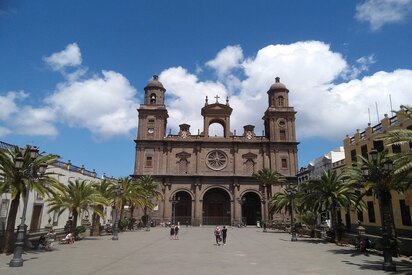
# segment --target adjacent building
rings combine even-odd
[[[378,139],[384,134],[395,129],[407,129],[412,130],[412,120],[406,115],[406,109],[402,108],[394,116],[390,117],[386,114],[379,124],[374,125],[368,124],[368,127],[363,131],[357,130],[353,136],[347,136],[344,140],[344,148],[346,157],[344,165],[349,166],[358,161],[358,155],[368,159],[370,150],[373,148],[380,152],[387,149],[389,153],[398,153],[412,150],[412,144],[406,144],[402,146],[386,146],[383,141]],[[392,190],[392,204],[395,226],[397,230],[401,235],[408,236],[412,236],[412,190],[405,193],[399,193]],[[381,224],[381,218],[379,214],[379,205],[378,201],[371,192],[364,198],[367,208],[367,212],[351,211],[350,215],[350,219],[354,225],[359,221],[367,228],[369,232],[379,232]]]

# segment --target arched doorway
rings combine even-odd
[[[179,191],[173,196],[172,201],[172,208],[173,206],[172,213],[172,222],[176,223],[185,224],[191,224],[191,217],[192,201],[191,197],[189,193],[184,191]]]
[[[243,195],[242,198],[243,203],[242,208],[242,218],[243,222],[247,225],[256,225],[257,221],[261,221],[262,219],[261,206],[261,202],[260,198],[256,193],[252,192],[248,192]]]
[[[203,225],[231,225],[231,214],[230,201],[230,197],[226,191],[222,189],[218,188],[214,188],[207,191],[203,198]]]

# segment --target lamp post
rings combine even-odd
[[[172,198],[171,202],[172,204],[172,224],[176,224],[176,204],[180,201],[180,197],[178,197],[175,195],[173,195]]]
[[[30,157],[31,161],[27,169],[22,171],[21,172],[24,177],[28,178],[28,184],[25,191],[25,196],[23,209],[20,226],[18,226],[17,235],[13,257],[9,264],[10,267],[18,267],[23,266],[23,262],[22,255],[24,248],[24,243],[27,226],[25,224],[28,202],[30,189],[34,180],[36,179],[40,179],[42,175],[43,175],[47,168],[47,164],[43,163],[39,165],[37,173],[36,168],[34,165],[34,161],[37,159],[39,151],[37,147],[33,147],[27,146],[25,150],[30,150]],[[17,157],[15,161],[15,167],[18,169],[22,169],[25,160],[21,157]]]
[[[391,246],[392,228],[391,203],[391,195],[389,187],[387,185],[390,180],[391,173],[393,169],[393,163],[389,159],[382,163],[378,161],[378,151],[372,148],[369,154],[370,154],[373,166],[372,164],[369,168],[366,164],[361,167],[362,173],[365,179],[375,183],[375,191],[379,202],[382,227],[382,241],[384,261],[382,268],[386,271],[396,271],[396,266],[392,260],[392,250]]]
[[[240,198],[238,198],[238,201],[241,206],[241,224],[239,225],[244,226],[245,226],[245,224],[243,220],[243,205],[245,204],[246,200],[246,198],[244,197]]]
[[[114,211],[113,228],[113,235],[112,240],[118,240],[118,204],[118,199],[121,195],[123,191],[123,188],[120,181],[119,181],[115,189],[115,207]]]
[[[291,240],[292,242],[297,241],[296,230],[296,228],[294,220],[294,201],[296,194],[297,191],[295,187],[291,185],[290,184],[286,191],[290,201],[290,214],[291,222],[290,220],[291,234]]]

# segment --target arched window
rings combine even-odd
[[[254,172],[254,161],[250,159],[248,159],[245,164],[245,174],[248,175],[252,175]]]
[[[284,105],[284,97],[282,96],[278,96],[277,99],[277,106],[279,107],[283,107]]]
[[[188,170],[188,163],[187,159],[181,159],[179,162],[179,174],[187,174]]]
[[[156,94],[151,94],[150,97],[150,103],[152,104],[156,104]]]

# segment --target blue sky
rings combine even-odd
[[[35,1],[0,1],[0,140],[22,146],[26,144],[36,145],[47,152],[59,154],[63,161],[71,160],[75,165],[84,165],[108,176],[125,176],[133,173],[135,139],[137,128],[137,109],[143,101],[143,88],[154,73],[158,74],[167,91],[166,105],[169,111],[168,127],[175,134],[180,123],[190,123],[192,134],[203,128],[200,109],[203,105],[205,96],[229,96],[232,109],[231,128],[241,134],[244,124],[256,125],[256,133],[261,133],[263,126],[262,116],[267,107],[267,91],[277,75],[289,89],[290,104],[297,110],[297,132],[299,144],[299,166],[306,166],[309,161],[341,145],[346,134],[353,135],[357,129],[364,129],[369,121],[368,107],[372,124],[377,124],[376,102],[380,118],[391,110],[389,94],[395,111],[402,104],[412,104],[412,57],[410,49],[412,44],[412,0],[321,1],[275,0],[143,1]]]

